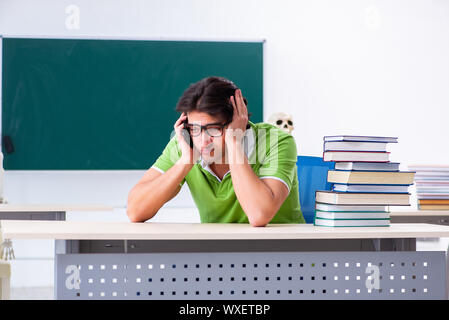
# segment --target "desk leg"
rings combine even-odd
[[[56,300],[58,297],[58,293],[57,288],[62,285],[58,283],[57,268],[57,261],[56,256],[61,255],[74,254],[79,253],[79,241],[77,240],[55,240],[55,249],[54,270],[55,270],[54,275],[54,296]]]
[[[446,299],[449,300],[449,245],[446,251]]]
[[[416,238],[399,238],[397,239],[372,239],[370,240],[374,248],[374,251],[416,251]]]
[[[55,254],[65,254],[80,253],[79,245],[79,241],[77,240],[55,240]]]
[[[399,239],[394,239],[394,251],[416,251],[416,238],[401,238]]]
[[[380,243],[381,239],[372,239],[373,244],[375,251],[381,251],[380,247]]]
[[[0,300],[10,300],[10,279],[8,278],[0,278]]]

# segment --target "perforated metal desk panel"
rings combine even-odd
[[[415,252],[413,247],[402,244],[419,238],[432,237],[449,237],[449,226],[417,224],[394,224],[385,228],[337,228],[315,227],[311,225],[270,225],[264,228],[253,228],[247,225],[144,223],[144,224],[52,221],[1,221],[4,238],[57,238],[55,266],[55,295],[57,299],[243,299],[247,300],[276,299],[446,299],[446,261],[445,252]],[[119,250],[115,253],[82,252],[73,242],[81,240],[98,241],[125,241],[123,251]],[[366,251],[348,250],[348,242],[367,241],[375,244]],[[137,253],[129,252],[128,242],[146,245]],[[328,241],[321,249],[315,242],[313,250],[302,250],[312,241]],[[384,241],[392,241],[393,245],[384,250],[378,244]],[[267,250],[265,245],[275,243]],[[332,251],[327,250],[332,243]]]
[[[437,252],[244,252],[224,253],[158,253],[136,254],[57,254],[57,299],[258,299],[445,299],[445,255]]]

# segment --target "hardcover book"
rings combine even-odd
[[[348,193],[332,191],[316,191],[316,202],[340,205],[344,204],[351,205],[381,205],[386,206],[390,205],[401,206],[409,206],[410,194],[405,194],[401,193],[397,194],[391,193]]]
[[[332,212],[322,211],[316,210],[315,215],[316,218],[329,219],[339,220],[358,219],[389,219],[390,215],[389,216],[389,212]]]
[[[400,163],[394,162],[388,162],[384,163],[378,162],[335,162],[335,170],[366,171],[399,171],[399,167]]]
[[[377,206],[373,205],[367,206],[354,205],[356,206],[350,205],[338,205],[322,203],[316,202],[315,205],[316,210],[322,211],[335,212],[349,212],[347,211],[356,212],[388,212],[387,208],[389,208],[386,206],[380,206],[382,205]]]
[[[358,184],[395,185],[409,185],[413,184],[414,180],[414,172],[403,171],[393,172],[382,172],[360,171],[345,171],[329,170],[327,179],[329,183],[352,184]]]
[[[373,136],[365,136],[343,135],[335,135],[333,136],[324,136],[324,141],[349,141],[370,142],[378,142],[393,143],[397,143],[399,138],[395,137]]]
[[[324,151],[364,151],[371,152],[369,151],[380,152],[386,152],[387,143],[375,142],[368,142],[346,141],[325,141],[323,147]]]
[[[315,218],[314,225],[318,226],[339,227],[387,227],[391,224],[389,219],[371,219],[349,220],[339,220],[327,219]]]
[[[325,151],[323,154],[323,160],[326,161],[343,162],[347,161],[354,162],[389,162],[389,152],[375,152],[353,151]]]
[[[408,193],[409,185],[377,185],[355,184],[334,184],[332,190],[342,192],[348,192],[369,193]]]

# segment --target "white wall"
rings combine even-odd
[[[99,1],[85,0],[58,0],[50,1],[0,0],[0,34],[36,36],[195,39],[266,39],[265,54],[265,120],[272,112],[283,111],[292,114],[296,123],[295,136],[300,154],[321,156],[322,150],[323,135],[346,134],[399,136],[399,144],[391,146],[392,160],[405,164],[418,163],[449,164],[449,89],[449,1],[443,0],[306,0],[243,0],[156,0],[150,1],[140,0]],[[105,204],[121,207],[125,206],[127,192],[144,172],[139,171],[100,172],[5,172],[5,197],[12,203],[86,203]],[[165,207],[194,207],[188,191],[185,187],[180,195]],[[69,5],[75,5],[79,10],[79,28],[72,29],[77,26],[66,11]],[[166,219],[177,220],[178,215],[174,214]]]
[[[265,88],[265,120],[272,112],[283,111],[293,114],[296,125],[294,133],[300,154],[322,155],[322,136],[331,134],[392,135],[399,137],[399,144],[391,146],[392,159],[404,163],[449,163],[449,130],[447,123],[449,114],[449,2],[444,0],[405,0],[385,1],[363,0],[322,1],[219,0],[95,1],[84,0],[68,1],[47,1],[2,0],[0,4],[0,33],[6,35],[149,38],[204,39],[266,39]],[[125,172],[114,173],[64,173],[52,174],[7,172],[5,179],[5,196],[12,202],[50,202],[103,203],[124,206],[126,202],[126,193],[143,172]],[[66,11],[70,4],[79,8],[79,29],[73,29]],[[174,200],[174,205],[182,206],[185,200],[192,204],[187,191],[187,199]]]

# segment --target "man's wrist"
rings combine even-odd
[[[185,158],[181,157],[176,163],[176,165],[178,165],[184,168],[189,171],[193,166],[194,164],[192,160],[190,159]]]
[[[230,165],[240,164],[244,164],[246,163],[245,154],[242,143],[238,141],[234,141],[227,144],[227,149],[228,161]]]
[[[234,150],[242,145],[242,143],[243,139],[235,136],[233,136],[226,139],[225,140],[226,148],[230,150]]]

